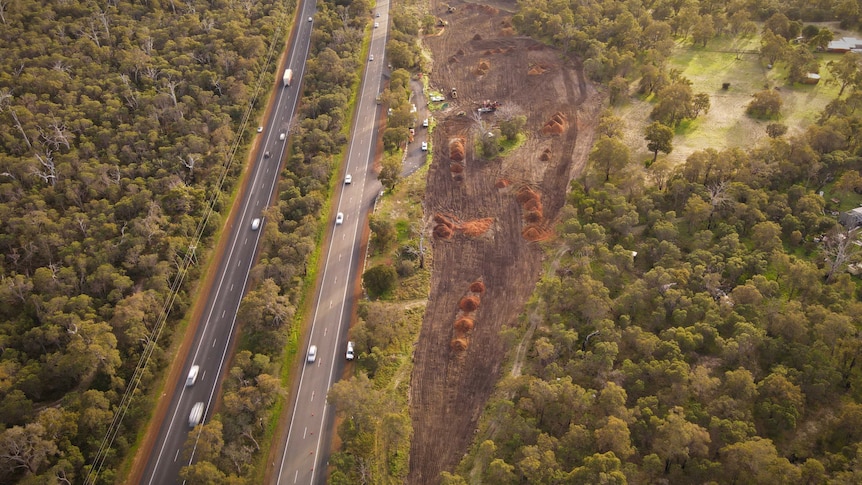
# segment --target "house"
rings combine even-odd
[[[851,52],[862,52],[862,39],[858,39],[854,37],[842,37],[841,39],[830,41],[827,46],[827,52],[840,53]]]
[[[849,211],[843,212],[839,215],[839,222],[843,225],[848,229],[853,229],[857,227],[862,226],[862,207],[858,207]]]

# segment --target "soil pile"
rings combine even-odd
[[[557,111],[548,122],[546,122],[542,129],[542,133],[548,135],[559,135],[566,131],[568,127],[568,122],[567,117],[563,114]]]
[[[486,233],[493,223],[495,219],[491,218],[483,218],[465,222],[460,225],[460,229],[467,237],[478,237]]]
[[[464,141],[462,138],[454,138],[449,141],[449,158],[454,161],[459,162],[463,161],[465,156],[465,152]]]

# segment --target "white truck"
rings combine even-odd
[[[286,87],[290,86],[293,77],[293,73],[292,69],[287,69],[284,71],[283,78],[283,83],[285,87]]]

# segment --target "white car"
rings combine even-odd
[[[378,28],[379,27],[379,23],[377,22],[374,23],[374,28]]]
[[[261,224],[261,218],[254,218],[251,224],[251,229],[254,231],[256,231],[260,228]]]
[[[421,150],[423,151],[427,151],[428,147],[427,142],[424,142],[424,140],[421,144]]]
[[[259,126],[257,129],[257,133],[259,133],[263,132],[263,126]]]
[[[187,387],[194,385],[198,376],[199,370],[199,365],[193,365],[190,369],[187,377],[186,384]]]
[[[352,178],[351,174],[347,174],[345,177],[344,182],[346,184],[351,184],[352,182]]]
[[[313,19],[310,15],[308,18],[308,22],[312,22],[313,20]]]
[[[308,350],[307,357],[307,362],[310,363],[314,363],[316,359],[317,349],[316,345],[310,345]]]
[[[342,224],[344,220],[344,216],[342,212],[338,212],[335,221],[336,225],[340,225]]]
[[[284,141],[286,136],[286,134],[284,133],[280,133],[279,138],[280,141]]]
[[[347,345],[346,356],[346,360],[350,361],[354,360],[355,356],[354,351],[354,344],[352,341],[348,341]]]
[[[373,61],[374,60],[374,56],[373,54],[369,56],[369,61]]]
[[[193,405],[189,417],[189,427],[193,428],[198,425],[201,421],[203,416],[204,406],[204,402],[198,402]]]
[[[422,126],[426,128],[429,126],[429,119],[427,118],[426,117],[423,121]]]

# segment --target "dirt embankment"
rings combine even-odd
[[[514,35],[510,14],[486,5],[432,1],[432,13],[449,22],[442,34],[424,39],[435,59],[430,79],[432,86],[447,94],[457,87],[457,99],[449,99],[449,108],[435,114],[438,123],[431,144],[436,148],[428,176],[425,205],[433,240],[434,262],[431,293],[415,355],[415,365],[411,385],[411,413],[414,430],[408,483],[420,485],[439,483],[439,472],[455,468],[471,441],[481,412],[498,378],[504,349],[499,330],[515,323],[540,274],[543,254],[537,242],[551,238],[554,221],[565,200],[569,181],[583,169],[593,138],[602,99],[586,81],[579,63],[531,39]],[[501,118],[525,114],[527,141],[503,159],[485,160],[478,158],[475,142]],[[479,115],[477,108],[493,106],[497,111]],[[455,7],[455,12],[446,13],[446,4]]]

